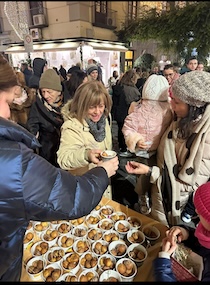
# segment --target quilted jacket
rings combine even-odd
[[[104,192],[108,185],[109,181],[105,168],[97,167],[91,170],[82,176],[73,176],[68,172],[55,167],[34,152],[34,149],[40,146],[35,137],[25,129],[11,121],[0,118],[0,281],[19,281],[21,274],[23,251],[23,241],[26,229],[30,221],[42,221],[65,220],[74,219],[88,214],[100,201]]]

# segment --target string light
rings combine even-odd
[[[27,2],[21,1],[5,1],[4,4],[4,11],[7,18],[10,24],[17,35],[21,40],[24,40],[24,36],[28,34],[29,34],[29,30],[27,12]]]

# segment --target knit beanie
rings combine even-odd
[[[205,105],[206,103],[210,103],[210,98],[209,94],[210,86],[210,73],[205,71],[201,71],[195,70],[196,71],[191,71],[184,74],[179,77],[174,83],[172,87],[172,93],[178,98],[182,101],[190,105],[190,106],[201,107]]]
[[[45,70],[41,76],[39,83],[39,88],[45,88],[54,90],[58,91],[62,91],[62,87],[60,77],[56,72],[55,70],[51,69],[47,69],[46,72]]]
[[[208,182],[198,187],[194,194],[194,198],[193,199],[195,207],[199,215],[201,215],[209,224],[210,222],[210,182]],[[200,70],[199,72],[201,72]]]
[[[159,101],[168,101],[169,93],[169,84],[167,80],[164,76],[160,75],[153,74],[149,76],[143,86],[142,95],[142,99],[154,100]]]
[[[6,58],[1,54],[0,55],[0,90],[4,90],[4,89],[13,87],[17,85],[18,85],[18,81],[15,72],[8,62]]]
[[[88,65],[86,71],[88,75],[93,71],[96,70],[98,71],[98,69],[97,65],[93,64],[89,64],[91,65]]]

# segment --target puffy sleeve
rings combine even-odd
[[[82,176],[74,176],[66,171],[53,166],[41,157],[25,149],[24,150],[24,158],[22,163],[23,173],[22,178],[23,196],[28,220],[32,219],[35,220],[45,220],[74,219],[88,214],[100,201],[104,192],[108,186],[109,180],[106,172],[103,167],[97,167],[90,170]]]

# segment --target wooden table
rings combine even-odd
[[[128,216],[135,216],[139,218],[142,222],[142,226],[147,225],[154,225],[158,228],[160,232],[160,236],[159,238],[154,245],[147,249],[148,253],[148,257],[140,267],[138,267],[138,271],[136,277],[135,275],[134,281],[142,282],[147,281],[154,281],[152,271],[152,262],[157,256],[161,248],[161,242],[163,237],[165,237],[165,233],[168,228],[164,225],[157,221],[141,214],[127,207],[112,200],[106,199],[108,198],[103,197],[100,203],[100,204],[104,205],[108,205],[112,206],[115,210],[115,211],[119,211],[123,212]],[[31,254],[29,249],[26,249],[24,252],[21,279],[20,281],[31,281],[31,280],[26,272],[24,264],[24,261],[30,258]]]

